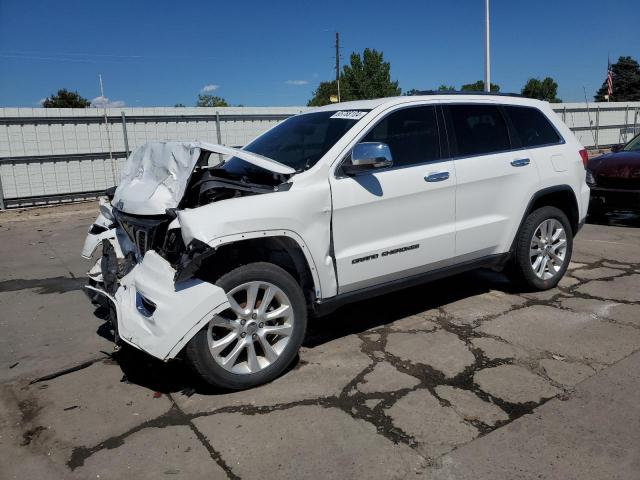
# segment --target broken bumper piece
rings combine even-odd
[[[167,261],[151,250],[146,253],[142,261],[120,280],[117,290],[112,296],[100,287],[89,285],[84,288],[90,292],[96,292],[108,298],[115,308],[117,319],[117,334],[123,341],[162,360],[168,360],[175,357],[191,338],[217,314],[228,308],[229,304],[225,293],[220,287],[194,278],[174,284],[175,271]]]

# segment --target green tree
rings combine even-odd
[[[353,52],[350,57],[350,64],[344,66],[341,78],[341,100],[349,100],[370,99],[400,95],[401,90],[398,86],[398,81],[391,81],[390,70],[390,63],[383,60],[383,53],[375,50],[366,48],[361,56],[360,54]]]
[[[178,103],[173,106],[175,107],[185,107],[185,105],[181,103]]]
[[[414,88],[404,92],[403,95],[406,96],[418,95],[418,94],[422,91]]]
[[[611,67],[613,73],[612,84],[612,94],[609,99],[611,101],[640,101],[640,67],[637,61],[629,56],[621,56],[616,63],[612,64]],[[608,92],[607,83],[607,77],[593,98],[597,101],[605,101],[605,96]]]
[[[66,89],[59,89],[57,93],[48,97],[43,101],[42,106],[46,108],[86,108],[90,106],[90,101],[78,94],[78,91],[71,92]]]
[[[207,94],[199,94],[197,100],[196,107],[225,107],[229,106],[225,99],[221,97],[216,96]]]
[[[326,105],[331,103],[330,98],[331,94],[337,96],[338,89],[337,87],[337,83],[334,79],[334,81],[325,81],[321,82],[313,93],[312,98],[308,102],[307,106],[319,106]]]
[[[535,78],[530,78],[521,90],[521,94],[526,97],[540,100],[544,100],[553,103],[558,103],[562,101],[557,96],[557,91],[558,85],[551,77],[547,77],[542,80]]]
[[[340,97],[341,101],[378,98],[400,95],[401,91],[397,81],[392,81],[390,74],[390,63],[384,61],[382,52],[366,48],[362,55],[354,52],[350,55],[350,63],[344,66],[340,76]],[[337,95],[337,85],[335,81],[321,82],[308,103],[309,106],[318,106],[330,103],[330,95]]]
[[[462,85],[461,87],[461,91],[484,91],[484,87],[485,85],[483,80],[479,80],[474,83]],[[491,83],[490,91],[496,93],[500,91],[500,86],[496,84]]]
[[[450,91],[454,91],[456,90],[454,86],[448,86],[444,84],[441,84],[438,88],[437,90],[443,92]],[[484,86],[484,83],[483,84]]]

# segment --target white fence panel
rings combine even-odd
[[[135,108],[107,109],[108,127],[105,126],[104,111],[99,109],[0,108],[0,207],[19,205],[30,205],[93,195],[116,183],[127,153],[127,149],[122,118],[124,113],[129,151],[151,140],[198,140],[234,146],[242,146],[287,117],[304,111],[308,107],[230,107],[210,108],[188,107],[158,107],[154,108]],[[626,103],[568,103],[551,105],[556,112],[575,134],[582,144],[590,148],[617,144],[628,140],[640,130],[640,102]]]

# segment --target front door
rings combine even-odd
[[[400,109],[388,114],[358,140],[364,142],[382,142],[389,146],[394,162],[393,166],[352,176],[341,175],[339,169],[330,180],[333,206],[332,230],[339,288],[338,292],[343,293],[390,281],[438,267],[451,260],[455,251],[455,197],[456,175],[453,162],[443,158],[435,106],[419,106]]]

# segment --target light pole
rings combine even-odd
[[[485,53],[484,88],[485,92],[490,92],[490,31],[489,8],[489,0],[485,0]]]

